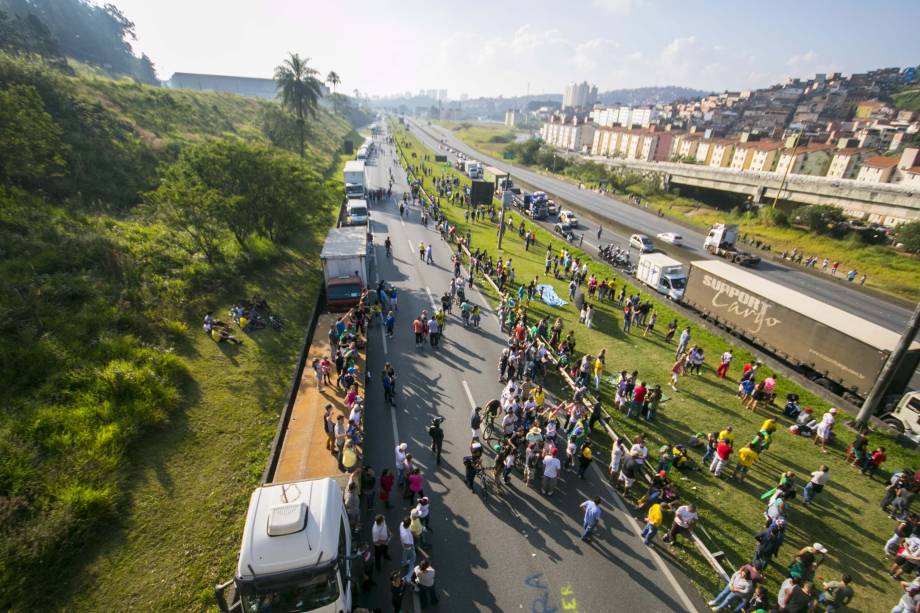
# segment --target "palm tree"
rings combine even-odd
[[[334,95],[336,91],[336,86],[341,83],[340,76],[334,71],[330,71],[326,78],[326,82],[330,84],[332,88]]]
[[[299,146],[300,156],[304,157],[305,133],[305,119],[308,112],[315,119],[319,99],[322,95],[321,82],[317,79],[318,71],[309,66],[309,58],[301,58],[297,53],[291,53],[289,57],[275,69],[275,81],[284,107],[295,114],[298,127]]]
[[[332,95],[333,107],[336,114],[337,114],[338,100],[336,94],[336,86],[341,83],[340,76],[334,71],[330,71],[326,78],[326,82],[330,84],[332,88]]]

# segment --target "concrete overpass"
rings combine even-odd
[[[920,189],[894,184],[861,183],[854,180],[789,174],[783,187],[783,176],[779,173],[740,171],[689,164],[635,161],[591,156],[590,160],[627,171],[658,176],[664,185],[684,185],[732,192],[750,196],[755,203],[770,202],[779,193],[780,199],[805,204],[820,204],[836,206],[853,216],[888,225],[920,219]]]

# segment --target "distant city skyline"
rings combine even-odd
[[[309,57],[322,78],[332,69],[342,77],[339,91],[386,95],[432,89],[447,90],[452,96],[513,96],[562,93],[567,83],[587,81],[604,90],[662,85],[676,85],[714,91],[764,87],[791,77],[807,77],[817,72],[859,72],[879,67],[916,65],[920,60],[920,40],[914,28],[920,17],[920,2],[881,0],[870,5],[853,1],[748,3],[702,2],[690,6],[675,0],[586,0],[562,7],[557,3],[514,0],[497,4],[474,0],[454,5],[408,0],[397,5],[361,0],[345,3],[304,4],[289,0],[257,4],[243,0],[157,0],[113,0],[136,25],[135,51],[147,53],[155,62],[160,79],[168,79],[173,72],[194,72],[267,78],[290,50]],[[867,23],[884,23],[884,36]]]

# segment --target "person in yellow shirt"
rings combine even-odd
[[[718,435],[718,441],[727,440],[732,446],[734,443],[734,438],[733,429],[731,426],[727,426],[724,430],[720,431]]]
[[[604,363],[602,359],[596,358],[593,365],[593,374],[595,386],[595,391],[599,391],[601,379],[604,369]]]
[[[759,455],[752,447],[750,443],[742,448],[738,454],[738,459],[730,478],[735,478],[736,474],[741,476],[739,479],[743,481],[754,462],[758,459]]]
[[[532,398],[538,408],[542,408],[545,400],[545,393],[542,388],[542,386],[537,386],[531,393]]]
[[[650,507],[645,519],[646,525],[642,531],[643,543],[648,546],[658,531],[663,522],[663,518],[664,512],[670,510],[670,505],[667,503],[655,503]]]
[[[764,432],[771,434],[776,431],[776,424],[774,419],[768,418],[763,422],[761,426],[760,431]]]

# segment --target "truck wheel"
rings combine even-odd
[[[851,392],[843,392],[843,398],[847,401],[856,406],[860,406],[861,402],[860,398]]]
[[[883,418],[882,422],[889,426],[895,430],[899,433],[904,433],[904,425],[900,420],[893,416],[888,416],[890,417]]]

